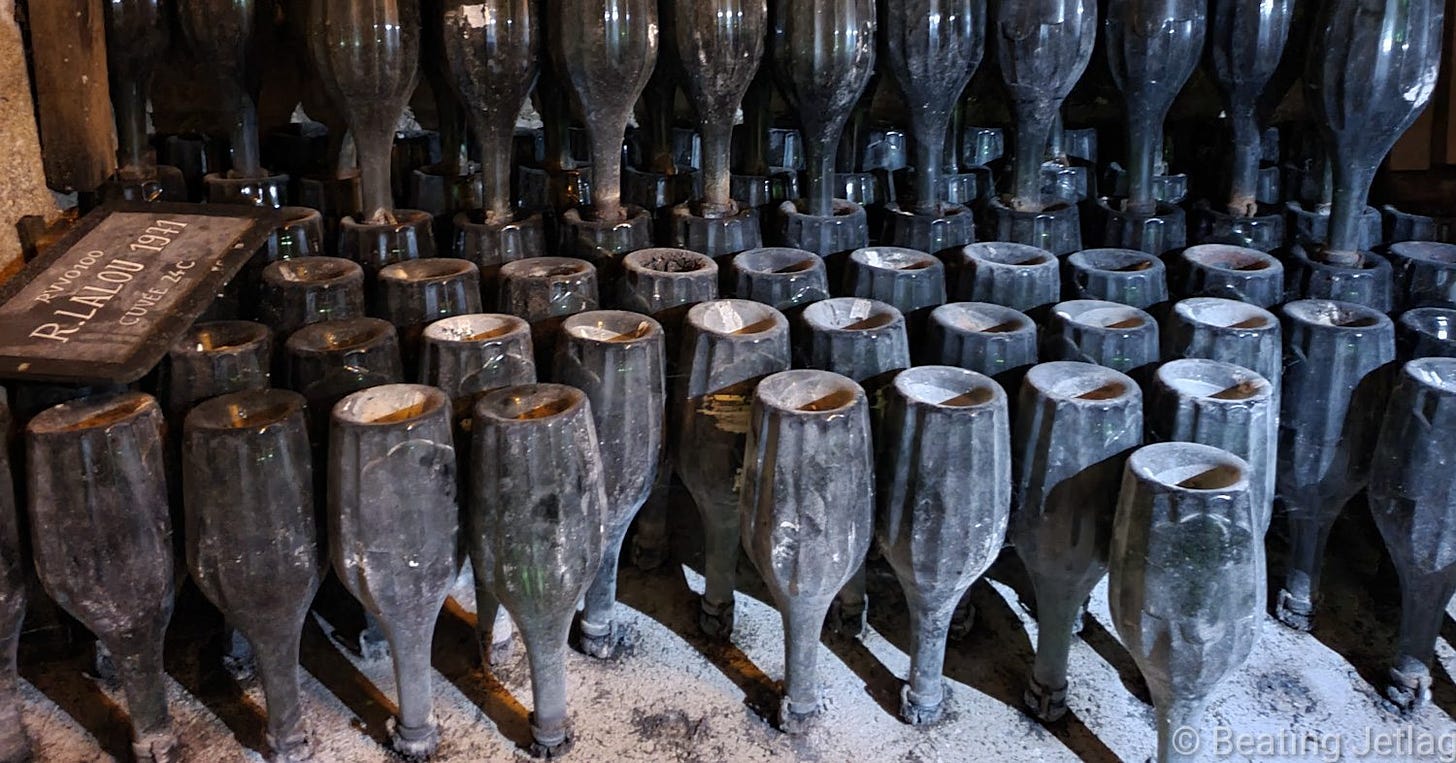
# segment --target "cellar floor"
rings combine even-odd
[[[694,594],[702,581],[688,565],[671,565],[648,574],[624,565],[621,587],[622,612],[640,634],[634,654],[608,665],[571,651],[567,667],[576,746],[568,760],[678,761],[861,760],[1146,760],[1154,750],[1153,717],[1137,670],[1117,639],[1108,614],[1105,582],[1094,595],[1089,618],[1071,653],[1070,715],[1045,727],[1021,711],[1022,681],[1032,656],[1035,628],[1012,587],[996,581],[978,583],[971,593],[978,615],[973,633],[951,644],[946,665],[950,702],[947,718],[933,728],[911,728],[897,720],[899,680],[908,667],[903,599],[888,571],[871,568],[871,629],[861,641],[826,635],[819,658],[828,706],[817,728],[801,738],[785,737],[768,723],[783,659],[779,620],[760,589],[745,581],[732,646],[712,646],[696,634]],[[1267,618],[1250,661],[1215,693],[1203,723],[1201,757],[1239,760],[1306,759],[1431,759],[1414,746],[1363,755],[1370,733],[1391,744],[1440,737],[1447,760],[1456,759],[1455,623],[1448,616],[1440,645],[1433,702],[1407,720],[1382,707],[1375,687],[1398,620],[1398,602],[1388,573],[1380,574],[1370,525],[1346,513],[1336,529],[1325,582],[1326,604],[1314,635],[1294,633]],[[519,640],[510,662],[487,674],[471,665],[471,592],[461,588],[440,619],[434,646],[436,711],[444,730],[438,762],[527,760],[529,677]],[[355,618],[342,608],[325,607],[310,620],[303,639],[304,704],[313,724],[319,761],[391,761],[383,746],[394,681],[388,661],[364,662],[332,636],[336,625]],[[216,627],[193,617],[175,622],[167,645],[172,704],[188,761],[262,760],[264,748],[262,693],[256,683],[238,686],[219,668]],[[85,676],[86,650],[78,645],[64,650],[27,643],[22,660],[25,724],[41,761],[104,761],[127,753],[125,720],[119,697]],[[675,546],[690,563],[693,529],[675,528]],[[1276,540],[1273,569],[1281,569]]]

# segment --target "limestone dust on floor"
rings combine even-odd
[[[825,635],[818,665],[826,692],[826,709],[816,728],[799,739],[781,734],[770,725],[783,665],[782,628],[759,583],[743,582],[732,645],[713,644],[696,633],[694,589],[701,590],[701,577],[684,565],[643,573],[623,565],[620,611],[639,633],[635,652],[618,663],[602,663],[570,651],[567,668],[576,746],[568,761],[812,761],[1146,760],[1156,745],[1152,712],[1136,668],[1116,637],[1107,609],[1105,583],[1094,593],[1088,620],[1070,654],[1069,716],[1046,727],[1022,712],[1020,699],[1037,629],[1014,589],[1000,582],[979,582],[970,596],[977,610],[975,630],[951,644],[945,664],[950,696],[945,720],[930,728],[911,728],[897,720],[899,681],[908,668],[905,606],[892,575],[872,565],[870,630],[861,640]],[[1439,647],[1434,702],[1407,720],[1384,708],[1374,687],[1399,612],[1370,581],[1369,559],[1353,559],[1327,572],[1325,608],[1314,635],[1295,633],[1267,618],[1251,659],[1213,696],[1198,739],[1203,760],[1329,759],[1332,751],[1353,759],[1371,738],[1445,741],[1447,752],[1456,752],[1456,689],[1449,676],[1456,668],[1451,621]],[[529,672],[519,639],[507,663],[485,673],[473,665],[473,593],[463,585],[441,616],[434,644],[434,694],[444,736],[436,760],[444,762],[527,760]],[[395,683],[389,661],[362,661],[348,646],[347,609],[323,606],[311,617],[303,638],[303,691],[320,761],[363,762],[396,760],[383,746]],[[256,680],[239,687],[223,672],[208,638],[169,637],[168,667],[174,715],[190,761],[263,760],[263,699]],[[125,756],[128,744],[122,699],[85,676],[84,654],[62,660],[24,664],[24,721],[41,761],[93,761]],[[1431,759],[1396,748],[1380,760]]]

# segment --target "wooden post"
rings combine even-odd
[[[27,12],[31,34],[33,67],[47,185],[58,191],[95,191],[114,171],[116,164],[115,126],[108,89],[103,0],[45,0],[28,4]]]

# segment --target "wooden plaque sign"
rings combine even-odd
[[[130,203],[105,206],[84,217],[72,231],[0,289],[0,378],[69,384],[127,384],[144,376],[166,353],[171,343],[209,306],[220,288],[242,268],[278,223],[273,210],[231,205],[159,204]]]

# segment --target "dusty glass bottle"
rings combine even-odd
[[[747,442],[739,505],[743,546],[764,580],[783,621],[785,637],[784,697],[778,712],[777,725],[787,733],[802,733],[823,707],[817,671],[821,632],[830,604],[863,562],[873,530],[874,498],[873,463],[867,399],[862,389],[848,377],[824,371],[799,370],[781,372],[762,380],[755,391]]]
[[[880,15],[878,34],[884,38],[884,66],[909,105],[910,130],[916,146],[913,203],[894,207],[887,217],[887,243],[935,253],[950,248],[974,242],[974,220],[967,206],[949,202],[943,186],[946,144],[950,122],[964,90],[981,60],[985,49],[986,3],[982,0],[889,0],[877,4]]]
[[[315,322],[364,317],[365,306],[364,273],[357,263],[345,259],[329,257],[309,257],[272,263],[264,268],[262,276],[263,285],[257,310],[258,320],[273,330],[282,342],[303,326]]]
[[[538,368],[547,369],[562,322],[567,316],[599,308],[598,272],[592,264],[579,259],[554,257],[540,257],[506,263],[499,272],[499,311],[521,317],[531,324]]]
[[[439,744],[439,728],[433,713],[431,651],[435,623],[460,566],[459,513],[449,398],[437,388],[394,383],[363,390],[344,397],[332,410],[328,470],[328,539],[334,571],[344,585],[376,620],[393,657],[398,707],[389,732],[393,749],[408,758],[427,759]]]
[[[1110,248],[1084,250],[1071,254],[1064,261],[1063,285],[1065,298],[1080,300],[1101,300],[1119,303],[1146,310],[1160,309],[1168,299],[1167,269],[1159,258],[1137,250]]]
[[[1429,241],[1407,241],[1391,244],[1386,251],[1393,268],[1395,310],[1403,311],[1424,307],[1456,308],[1456,245]]]
[[[1036,363],[1038,358],[1038,327],[1024,314],[1011,308],[987,303],[957,302],[941,306],[931,313],[926,344],[923,348],[922,363],[956,366],[991,376],[1009,391],[1018,390],[1025,371]]]
[[[1098,225],[1102,228],[1101,245],[1139,249],[1156,255],[1183,247],[1186,241],[1185,214],[1176,204],[1185,191],[1170,194],[1164,181],[1161,191],[1155,178],[1167,175],[1164,153],[1164,125],[1171,105],[1198,64],[1204,45],[1207,5],[1197,0],[1110,0],[1103,25],[1107,59],[1114,80],[1126,101],[1128,138],[1127,196],[1120,201],[1107,198],[1098,200]]]
[[[595,427],[607,499],[601,565],[586,594],[580,622],[582,651],[600,659],[614,659],[630,648],[636,636],[615,615],[618,563],[626,532],[654,486],[663,455],[665,428],[665,363],[662,325],[645,315],[622,311],[592,311],[570,316],[563,322],[554,365],[554,379],[582,390],[588,398]]]
[[[1197,242],[1227,241],[1268,252],[1282,245],[1284,233],[1283,215],[1263,193],[1268,168],[1261,168],[1267,106],[1266,90],[1284,54],[1294,16],[1294,0],[1254,3],[1237,0],[1216,0],[1210,4],[1207,37],[1211,72],[1223,93],[1231,139],[1227,195],[1221,209],[1203,201],[1196,207]]]
[[[963,369],[941,366],[923,366],[901,372],[887,391],[881,442],[877,446],[877,489],[876,542],[904,588],[909,608],[913,651],[909,674],[901,693],[901,717],[915,725],[932,723],[942,715],[945,690],[943,672],[947,637],[956,605],[975,580],[988,568],[1003,546],[1010,511],[1011,485],[1010,426],[1005,392],[989,377]]]
[[[1402,361],[1425,357],[1456,357],[1456,310],[1441,308],[1419,308],[1402,313],[1396,325],[1398,354]]]
[[[800,367],[827,371],[847,377],[860,384],[875,411],[882,407],[883,395],[898,371],[911,367],[910,346],[906,320],[899,310],[879,300],[844,297],[816,302],[805,309],[802,315],[804,330],[796,342]],[[833,603],[828,614],[828,627],[839,634],[858,636],[866,629],[869,602],[864,561],[861,557],[860,565]],[[872,418],[871,425],[879,422]]]
[[[615,278],[621,256],[652,244],[652,221],[649,212],[639,207],[622,205],[622,158],[624,133],[633,108],[651,76],[659,52],[657,0],[556,0],[548,16],[553,60],[581,106],[590,137],[593,168],[591,205],[583,209],[568,209],[561,218],[561,254],[584,258],[605,271],[607,279]]]
[[[789,201],[780,206],[782,243],[826,256],[847,252],[868,245],[868,223],[863,206],[834,198],[836,152],[844,126],[870,79],[876,60],[874,39],[877,24],[874,0],[804,0],[775,3],[771,34],[771,58],[774,76],[791,109],[797,114],[807,154],[807,187],[802,204]]]
[[[1277,451],[1279,400],[1276,387],[1255,371],[1230,363],[1200,358],[1171,360],[1157,369],[1149,396],[1148,439],[1155,442],[1191,442],[1217,447],[1243,459],[1248,466],[1250,504],[1258,521],[1257,528],[1260,534],[1266,531],[1272,518]]]
[[[402,361],[408,378],[413,378],[418,366],[421,335],[425,327],[437,320],[453,316],[479,313],[481,309],[481,291],[478,269],[471,261],[451,258],[433,258],[391,264],[380,270],[375,281],[376,289],[373,314],[391,322],[398,331]]]
[[[208,173],[203,179],[209,203],[246,203],[278,208],[287,204],[288,176],[274,174],[263,168],[259,146],[257,105],[256,100],[260,83],[251,54],[255,48],[253,34],[259,10],[267,5],[251,0],[191,0],[176,3],[180,31],[199,62],[204,61],[212,74],[228,120],[231,167],[226,173]]]
[[[1255,249],[1224,244],[1201,244],[1187,248],[1177,255],[1175,271],[1175,289],[1181,297],[1215,297],[1242,301],[1265,308],[1271,308],[1285,301],[1284,289],[1285,273],[1283,264],[1273,256]]]
[[[996,218],[995,240],[1021,243],[1061,254],[1081,250],[1080,218],[1076,205],[1043,193],[1043,164],[1050,134],[1065,99],[1086,68],[1096,42],[1097,4],[1089,0],[1055,0],[1031,3],[997,3],[994,8],[993,31],[1000,69],[1011,100],[1016,124],[1011,193],[1007,199],[991,199],[991,207]]]
[[[715,638],[728,639],[734,626],[734,595],[741,537],[737,502],[741,486],[737,478],[744,466],[744,443],[748,433],[753,393],[761,379],[790,368],[789,326],[786,317],[770,306],[744,300],[720,300],[699,304],[688,312],[680,365],[682,373],[672,391],[679,417],[671,425],[676,429],[678,442],[692,444],[678,452],[676,469],[697,507],[704,529],[704,592],[699,601],[698,625],[703,632]]]
[[[457,463],[471,463],[474,404],[484,393],[497,388],[536,383],[536,372],[529,324],[515,316],[496,314],[470,314],[441,319],[427,326],[423,331],[418,374],[421,383],[441,389],[452,401]],[[472,563],[470,573],[475,582],[476,627],[482,665],[502,664],[511,652],[511,622]],[[468,506],[470,499],[469,468],[462,468],[457,470],[461,506]],[[462,531],[470,533],[468,525]]]
[[[358,318],[345,320],[332,320],[309,324],[289,337],[286,344],[287,387],[307,398],[312,440],[317,448],[327,442],[328,418],[334,405],[348,393],[375,386],[400,383],[404,378],[396,331],[392,325],[380,319]]]
[[[112,42],[106,49],[110,95],[116,123],[117,153],[117,171],[100,191],[103,198],[133,201],[187,201],[187,188],[182,173],[175,167],[159,166],[148,143],[148,101],[156,62],[163,58],[168,46],[169,4],[160,0],[107,0],[104,5],[107,40]]]
[[[530,717],[533,755],[553,758],[569,750],[572,740],[567,708],[565,664],[568,634],[578,603],[592,582],[601,563],[607,500],[590,403],[582,391],[562,385],[540,384],[502,388],[485,394],[476,404],[468,546],[474,567],[510,614],[522,634],[530,664],[533,707]]]
[[[827,273],[822,259],[813,253],[800,249],[771,247],[744,252],[734,257],[731,267],[733,287],[731,291],[732,296],[765,304],[780,310],[792,310],[829,297]]]
[[[1336,516],[1368,480],[1371,456],[1380,421],[1379,402],[1386,398],[1389,366],[1395,357],[1394,326],[1386,315],[1356,304],[1319,300],[1300,300],[1283,305],[1285,355],[1279,440],[1278,491],[1287,515],[1290,548],[1285,579],[1274,611],[1279,620],[1293,629],[1307,631],[1313,626],[1325,549]]]
[[[302,396],[286,390],[256,389],[218,396],[196,407],[187,416],[183,433],[183,473],[187,561],[192,577],[206,596],[250,643],[263,686],[267,710],[267,739],[275,760],[287,763],[308,759],[312,753],[309,725],[302,711],[299,675],[300,643],[304,622],[321,581],[325,562],[313,497],[311,455]]]
[[[843,296],[880,300],[893,306],[905,316],[912,343],[919,343],[928,313],[946,301],[945,268],[939,259],[923,251],[894,247],[867,247],[852,252],[845,266]]]
[[[1027,569],[1033,585],[1038,623],[1037,649],[1024,702],[1037,717],[1051,722],[1066,713],[1067,659],[1077,620],[1088,595],[1106,572],[1122,461],[1142,442],[1142,394],[1131,378],[1114,370],[1085,363],[1062,361],[1039,364],[1028,371],[1022,386],[1012,438],[1014,506],[1008,536]]]
[[[1273,313],[1251,304],[1227,299],[1206,297],[1185,299],[1176,303],[1163,332],[1163,358],[1203,358],[1234,364],[1257,372],[1278,389],[1283,375],[1282,332],[1279,320]]]
[[[623,276],[617,285],[616,303],[618,308],[650,316],[662,326],[667,377],[676,378],[684,319],[694,305],[717,298],[721,275],[718,264],[707,255],[676,248],[649,248],[634,252],[623,258]],[[674,431],[669,426],[663,461],[651,497],[638,514],[632,531],[631,559],[640,569],[657,569],[669,556],[668,522],[673,496]],[[676,402],[669,393],[667,400],[667,421],[677,420]]]
[[[1320,4],[1314,16],[1304,79],[1306,101],[1320,131],[1331,168],[1332,194],[1326,245],[1310,259],[1315,265],[1359,269],[1368,252],[1360,237],[1362,217],[1376,169],[1397,140],[1418,117],[1433,93],[1440,61],[1443,3],[1436,0],[1373,3],[1356,0],[1334,0]],[[1339,299],[1333,294],[1304,293],[1301,297]]]
[[[731,150],[734,119],[764,54],[769,13],[765,0],[668,0],[673,25],[664,31],[672,36],[682,74],[682,86],[695,110],[702,146],[702,198],[671,209],[672,244],[700,251],[712,257],[722,258],[761,246],[761,225],[753,205],[739,206],[732,193]]]
[[[50,408],[33,417],[26,428],[28,500],[32,545],[39,581],[53,600],[95,634],[113,660],[127,700],[134,756],[145,763],[170,763],[179,759],[178,742],[168,709],[162,643],[175,603],[174,555],[164,467],[163,416],[156,400],[146,394],[126,392],[85,398]]]
[[[1138,381],[1145,381],[1159,358],[1160,349],[1158,324],[1147,312],[1123,304],[1093,300],[1073,300],[1057,304],[1052,310],[1050,325],[1045,341],[1044,355],[1051,360],[1079,361],[1105,366],[1128,374]]]
[[[457,213],[453,222],[456,230],[454,256],[473,261],[480,269],[486,309],[495,309],[495,274],[505,262],[547,254],[545,222],[540,212],[518,210],[512,197],[513,145],[516,121],[537,80],[542,32],[538,0],[492,0],[483,3],[472,0],[446,0],[444,13],[445,51],[478,145],[481,168],[481,210]]]
[[[1222,449],[1200,444],[1172,442],[1149,445],[1134,452],[1127,460],[1112,539],[1108,595],[1114,625],[1147,683],[1154,704],[1158,739],[1156,760],[1162,763],[1193,761],[1185,743],[1190,731],[1196,739],[1204,706],[1218,684],[1239,668],[1251,652],[1265,612],[1266,583],[1262,519],[1251,505],[1248,464]]]
[[[989,242],[969,245],[963,248],[956,264],[955,286],[951,291],[951,299],[958,301],[987,302],[1012,308],[1027,314],[1039,321],[1046,317],[1047,310],[1061,299],[1060,265],[1057,257],[1047,250],[1023,244],[1000,242]]]
[[[1428,358],[1405,363],[1388,403],[1373,459],[1369,492],[1372,512],[1401,580],[1401,618],[1395,652],[1386,677],[1385,696],[1405,713],[1430,700],[1434,651],[1446,606],[1456,589],[1456,538],[1452,534],[1456,512],[1452,488],[1453,472],[1447,464],[1447,448],[1456,427],[1456,359]]]
[[[371,273],[392,262],[434,256],[433,222],[429,214],[416,210],[395,210],[391,185],[391,152],[396,126],[415,87],[419,63],[420,22],[418,0],[320,0],[310,3],[307,31],[313,67],[330,98],[343,113],[357,150],[361,180],[363,211],[359,217],[345,217],[340,224],[340,254],[361,263]]]

